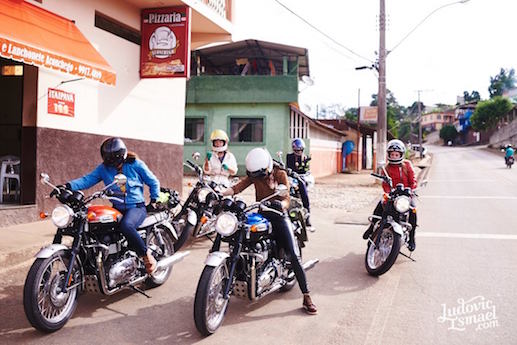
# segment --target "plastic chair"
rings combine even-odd
[[[17,181],[16,188],[16,194],[18,198],[20,194],[20,178],[19,171],[20,159],[15,156],[4,156],[0,158],[1,163],[0,174],[0,203],[3,203],[4,184],[6,184],[7,193],[10,194],[10,179],[13,179]]]

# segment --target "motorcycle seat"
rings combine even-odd
[[[167,212],[163,211],[159,212],[150,214],[149,213],[142,223],[138,228],[139,229],[147,228],[148,227],[161,222],[167,219],[168,215],[167,216]]]

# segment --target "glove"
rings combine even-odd
[[[222,164],[222,168],[227,171],[229,170],[229,168],[227,164]]]
[[[209,150],[206,154],[206,157],[208,161],[210,160],[212,156],[212,152],[210,151]]]
[[[278,211],[283,211],[283,207],[281,201],[277,200],[274,200],[270,201],[266,201],[264,204],[265,207],[271,208]]]
[[[71,187],[69,183],[64,184],[58,185],[56,187],[60,190],[53,189],[50,193],[50,197],[54,197],[55,196],[62,193],[64,191],[62,190],[71,189]]]
[[[168,193],[160,192],[159,195],[158,200],[157,198],[156,202],[165,204],[169,200],[170,194]]]

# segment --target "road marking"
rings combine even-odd
[[[517,200],[517,196],[461,196],[441,195],[422,195],[418,197],[421,199],[491,199],[510,200]]]
[[[453,233],[431,232],[425,232],[417,231],[417,237],[442,238],[456,238],[479,239],[485,239],[508,240],[517,240],[517,235],[499,234],[488,234],[466,233]]]
[[[490,179],[429,179],[428,182],[449,182],[453,183],[470,182],[496,182],[496,180]]]

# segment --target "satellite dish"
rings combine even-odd
[[[309,86],[312,86],[314,84],[314,80],[310,77],[306,75],[305,75],[301,77],[302,81],[302,82]]]

